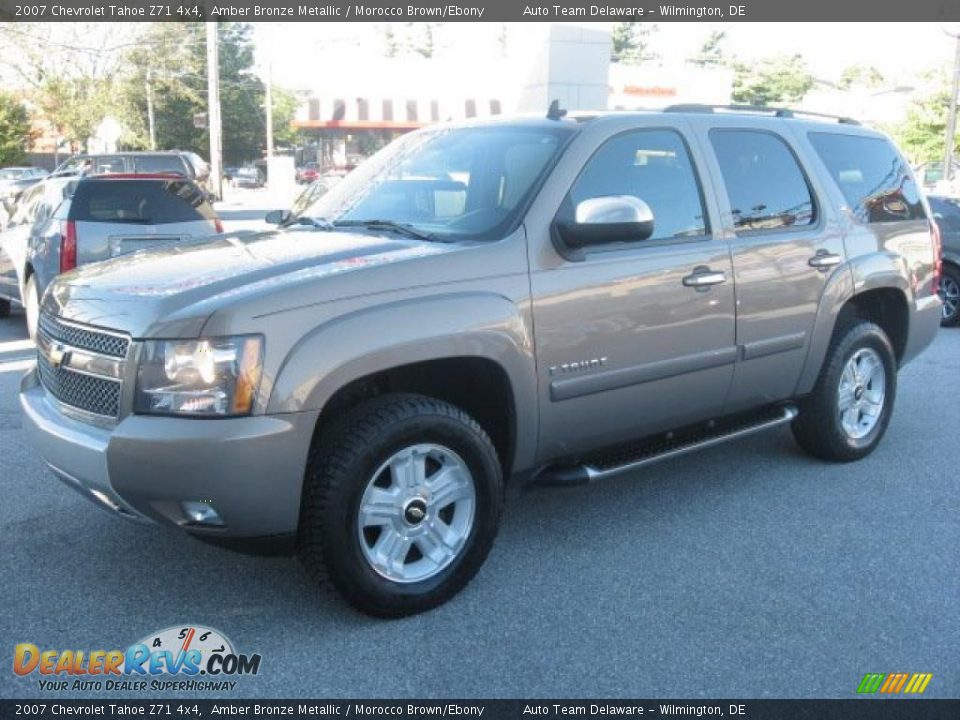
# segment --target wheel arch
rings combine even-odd
[[[538,419],[533,341],[528,325],[514,301],[482,292],[394,303],[336,318],[303,338],[290,352],[277,373],[267,405],[267,413],[320,411],[317,432],[351,405],[384,392],[413,392],[454,403],[475,417],[491,437],[505,465],[505,474],[530,465],[535,457]]]

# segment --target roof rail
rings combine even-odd
[[[707,113],[714,113],[718,111],[766,114],[781,118],[809,117],[829,119],[841,124],[860,125],[859,121],[849,117],[808,111],[804,110],[743,104],[717,105],[695,104],[676,104],[664,108],[664,112]]]

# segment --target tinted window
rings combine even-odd
[[[846,135],[831,133],[810,133],[809,138],[819,156],[842,192],[852,212],[861,222],[875,223],[926,218],[916,185],[910,176],[906,163],[889,141],[881,138]]]
[[[122,156],[100,156],[94,159],[94,172],[98,174],[119,173],[125,173],[126,169]]]
[[[215,215],[204,194],[191,182],[176,180],[89,180],[79,184],[73,199],[71,213],[73,219],[80,221],[151,224],[159,224],[213,219]]]
[[[712,130],[709,136],[719,163],[723,179],[731,205],[735,227],[742,230],[766,230],[812,224],[815,220],[815,207],[811,191],[793,153],[782,139],[771,133],[745,130]]]
[[[132,158],[133,162],[133,172],[140,173],[177,173],[183,175],[187,172],[183,160],[178,156],[161,156],[135,156]]]
[[[682,139],[676,132],[665,130],[640,130],[619,135],[607,141],[590,159],[571,189],[563,212],[573,213],[577,204],[586,199],[611,195],[631,195],[646,202],[654,213],[654,230],[651,240],[705,235],[708,226],[697,179],[688,151]]]
[[[951,198],[929,197],[928,200],[937,221],[943,229],[953,231],[960,231],[960,200]]]

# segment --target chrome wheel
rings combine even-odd
[[[473,478],[465,462],[449,448],[433,444],[418,444],[398,451],[382,464],[369,480],[358,509],[358,529],[360,545],[366,560],[378,574],[394,582],[411,583],[430,579],[449,565],[463,549],[472,529],[476,507],[476,491]]]
[[[944,320],[949,320],[955,317],[960,306],[960,284],[951,274],[944,274],[941,280],[939,293],[943,303],[942,312],[942,316]]]
[[[886,374],[884,364],[878,353],[871,348],[862,348],[854,353],[847,363],[841,375],[838,392],[838,407],[841,425],[845,433],[852,439],[861,439],[870,433],[880,420],[884,405],[886,385]]]

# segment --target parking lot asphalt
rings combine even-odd
[[[902,371],[895,414],[884,442],[870,458],[853,465],[829,465],[802,455],[785,429],[678,459],[597,486],[563,490],[536,490],[508,503],[499,540],[476,580],[454,600],[433,612],[400,621],[379,621],[354,613],[332,593],[317,590],[294,559],[250,557],[210,547],[170,530],[124,522],[100,510],[50,475],[23,435],[17,401],[18,381],[31,356],[20,313],[0,322],[0,636],[3,640],[0,697],[146,697],[122,692],[43,694],[35,676],[20,679],[9,670],[14,644],[28,641],[46,649],[122,649],[152,632],[174,625],[198,623],[222,630],[240,652],[262,654],[260,674],[240,679],[230,697],[826,697],[851,698],[865,672],[933,672],[927,697],[960,697],[960,445],[960,331],[942,330],[932,348]]]

